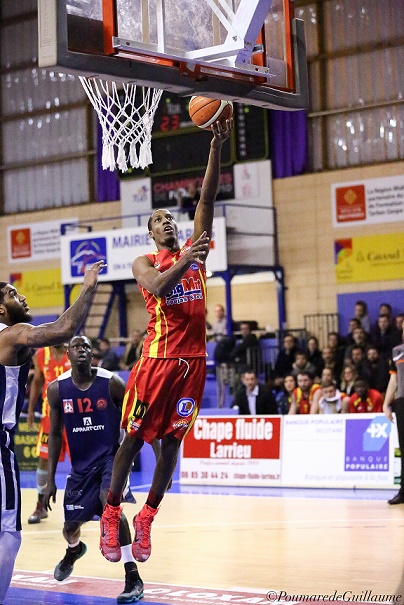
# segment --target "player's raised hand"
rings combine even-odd
[[[191,261],[195,261],[201,264],[205,263],[208,253],[209,253],[210,239],[207,235],[207,231],[203,231],[197,240],[194,241],[187,253],[187,255]]]
[[[84,275],[83,284],[86,288],[93,289],[96,287],[98,280],[98,275],[101,270],[107,266],[104,260],[99,261],[86,267],[86,270]]]
[[[211,144],[212,147],[220,147],[223,143],[223,142],[229,138],[233,127],[233,118],[229,119],[215,122],[211,127],[214,136]]]

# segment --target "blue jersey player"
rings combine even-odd
[[[50,432],[48,445],[49,473],[48,487],[44,497],[44,508],[50,508],[50,500],[56,501],[55,473],[62,443],[62,434],[65,427],[71,457],[72,469],[67,479],[64,500],[64,521],[63,534],[68,544],[64,558],[55,566],[54,579],[61,581],[71,575],[75,562],[84,555],[87,549],[84,543],[80,541],[80,528],[83,523],[101,515],[108,494],[114,456],[119,447],[121,409],[126,385],[120,377],[105,369],[91,366],[92,348],[90,340],[84,336],[76,336],[69,342],[68,353],[72,368],[50,384],[47,393],[50,409]],[[132,603],[143,597],[143,584],[131,551],[131,535],[126,517],[121,512],[119,526],[121,554],[125,569],[125,589],[117,598],[118,603]],[[124,496],[127,501],[135,502],[128,489]]]

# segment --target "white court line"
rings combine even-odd
[[[264,527],[270,525],[289,526],[293,526],[301,524],[329,524],[331,529],[339,529],[346,528],[348,523],[352,523],[353,528],[358,527],[358,523],[371,523],[382,522],[397,523],[397,518],[382,518],[360,519],[340,521],[341,525],[337,526],[335,518],[330,519],[314,520],[306,520],[302,519],[278,521],[275,520],[271,521],[267,520],[263,521],[237,521],[233,522],[201,523],[165,524],[159,524],[157,528],[164,529],[193,528],[210,528],[215,527],[219,528],[223,527],[256,526]],[[54,530],[44,530],[30,531],[28,535],[34,535],[60,533],[60,529]],[[99,527],[90,528],[87,524],[85,526],[86,531],[99,531]],[[90,521],[85,523],[92,523]]]

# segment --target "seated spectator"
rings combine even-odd
[[[274,397],[271,392],[264,387],[264,385],[260,384],[254,371],[248,369],[241,374],[241,384],[237,389],[232,407],[238,408],[240,415],[257,415],[261,414],[278,415],[278,408]]]
[[[332,369],[333,368],[326,367],[322,370],[321,377],[321,378],[319,382],[320,386],[323,382],[332,382],[336,383],[336,378]]]
[[[360,300],[355,303],[355,316],[360,322],[361,327],[363,328],[365,332],[369,334],[371,331],[370,318],[369,318],[367,305],[364,300]]]
[[[345,359],[345,362],[352,366],[355,370],[358,376],[364,376],[364,365],[366,358],[364,349],[359,345],[354,345],[351,350],[350,357]]]
[[[392,324],[392,308],[390,304],[388,303],[381,303],[379,307],[379,317],[380,315],[384,315],[388,316],[389,320],[389,323]]]
[[[389,380],[389,363],[387,359],[380,358],[377,347],[371,345],[367,350],[366,359],[363,365],[364,370],[364,374],[369,384],[369,387],[378,391],[383,394],[385,393]]]
[[[297,376],[297,385],[292,394],[292,402],[288,414],[306,414],[315,413],[315,410],[318,409],[318,402],[321,395],[321,389],[319,385],[314,383],[313,379],[308,372],[300,372]]]
[[[223,336],[227,336],[227,323],[225,311],[224,307],[220,304],[215,304],[214,310],[215,320],[212,325],[212,330],[214,338],[217,342]]]
[[[321,385],[321,396],[318,402],[319,414],[333,414],[340,413],[342,409],[342,404],[343,396],[336,386],[334,382],[330,381],[324,381]],[[312,412],[316,414],[316,411]]]
[[[362,348],[364,355],[366,352],[370,342],[370,338],[369,336],[362,327],[358,327],[353,330],[352,336],[353,344],[349,345],[345,350],[345,359],[351,359],[351,353],[353,348],[358,346]]]
[[[344,358],[346,345],[345,344],[338,333],[339,332],[330,332],[327,336],[327,346],[330,347],[333,353],[334,363],[334,370],[335,376],[339,377],[342,371],[344,363]]]
[[[109,339],[104,337],[100,339],[99,344],[99,348],[101,352],[102,356],[99,366],[110,371],[116,371],[120,369],[119,362],[119,358],[117,354],[111,346]]]
[[[240,373],[244,371],[247,365],[247,350],[250,349],[259,347],[259,343],[257,337],[251,330],[250,324],[246,322],[242,322],[240,325],[241,338],[242,337],[241,341],[236,344],[233,350],[230,355],[231,361],[235,363]]]
[[[283,338],[283,346],[280,351],[275,362],[274,370],[275,378],[274,382],[276,387],[280,388],[283,384],[283,380],[285,376],[291,373],[293,364],[295,360],[296,344],[296,340],[292,333],[286,333]]]
[[[315,368],[315,376],[320,378],[323,368],[326,366],[322,357],[322,353],[319,347],[318,339],[314,336],[311,336],[307,342],[308,360]]]
[[[300,372],[307,372],[314,378],[316,374],[316,370],[315,366],[308,361],[308,355],[305,351],[297,350],[295,354],[295,360],[293,364],[291,373],[295,376]]]
[[[92,365],[100,367],[101,362],[103,357],[103,355],[101,351],[98,347],[97,345],[93,344],[92,351]]]
[[[144,334],[139,330],[137,329],[132,332],[131,340],[126,346],[125,351],[121,360],[120,365],[121,369],[126,370],[131,370],[133,366],[139,359],[142,353],[143,344],[144,340]]]
[[[349,323],[348,332],[345,338],[345,345],[348,346],[354,344],[353,336],[353,332],[355,328],[360,328],[361,326],[360,320],[358,318],[354,317],[349,320]]]
[[[380,357],[386,359],[390,358],[392,349],[401,343],[401,334],[391,323],[391,318],[385,314],[383,315],[379,315],[376,328],[373,337],[373,341],[379,352]]]
[[[339,389],[344,395],[348,396],[352,395],[355,391],[355,381],[357,377],[357,374],[354,368],[351,364],[347,363],[344,367],[342,371],[340,380]]]
[[[343,413],[378,413],[383,411],[383,397],[378,391],[369,388],[368,382],[364,379],[359,377],[355,381],[355,393],[349,397],[345,397],[343,400]]]
[[[330,347],[324,347],[322,351],[323,369],[327,368],[331,369],[334,374],[335,374],[337,370],[336,367],[336,362],[334,352]]]
[[[281,390],[276,396],[276,401],[278,410],[278,414],[284,415],[288,414],[289,410],[292,400],[292,395],[293,391],[297,386],[297,382],[296,378],[293,374],[289,374],[283,378],[283,385]]]
[[[396,329],[399,334],[402,334],[404,326],[404,313],[400,313],[395,317],[394,324]]]

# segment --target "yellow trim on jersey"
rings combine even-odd
[[[130,432],[131,428],[130,427],[132,417],[133,419],[133,414],[136,406],[137,400],[137,396],[136,381],[134,381],[134,396],[131,409],[129,415],[128,413],[126,432]],[[124,418],[128,399],[131,392],[129,389],[124,396],[122,408],[121,419],[121,423]],[[141,366],[143,362],[143,358],[141,357],[138,362],[136,378],[138,374]]]
[[[183,438],[185,438],[188,433],[192,427],[196,419],[198,414],[198,409],[196,405],[193,413],[191,421],[185,433]]]
[[[156,318],[154,328],[155,336],[149,347],[149,356],[152,357],[157,358],[158,354],[158,346],[162,335],[161,330],[161,312],[162,314],[161,305],[161,297],[154,296],[156,303],[155,312]]]

